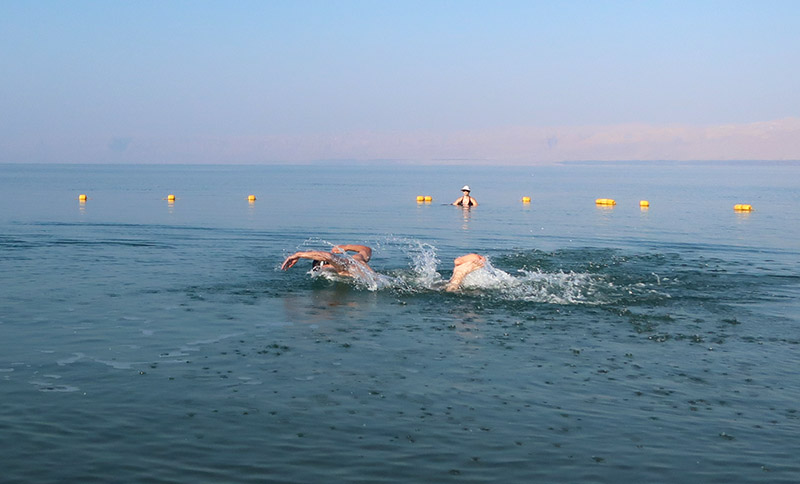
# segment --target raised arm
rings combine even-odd
[[[451,292],[455,291],[459,289],[463,280],[467,275],[484,266],[486,262],[486,257],[474,253],[462,256],[454,260],[454,267],[452,276],[445,288],[446,291]]]
[[[371,258],[372,252],[371,248],[363,245],[349,244],[340,245],[334,246],[331,250],[332,253],[337,253],[354,252],[360,255],[364,262],[368,262]]]

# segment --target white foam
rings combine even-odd
[[[85,354],[83,353],[73,353],[74,357],[64,358],[56,361],[57,365],[62,366],[63,366],[74,363],[81,360],[81,359],[85,358]]]
[[[97,363],[102,364],[115,369],[122,370],[130,370],[136,366],[144,364],[143,362],[126,362],[114,360],[110,361],[98,359],[92,360]]]
[[[586,296],[594,293],[594,287],[596,283],[589,274],[562,271],[550,273],[539,270],[519,270],[520,276],[515,276],[496,268],[487,260],[484,267],[467,275],[462,283],[462,288],[469,291],[482,290],[489,295],[494,294],[501,299],[560,304],[598,304],[602,302]]]
[[[190,346],[213,344],[224,340],[230,338],[239,336],[245,333],[242,332],[224,334],[214,338],[203,340],[198,340],[185,343]]]

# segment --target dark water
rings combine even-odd
[[[800,271],[800,165],[651,165],[607,164],[525,168],[104,166],[0,165],[0,457],[3,482],[800,482]],[[333,243],[360,243],[374,247],[372,266],[383,275],[378,281],[336,281],[311,277],[302,263],[285,273],[277,267],[295,249],[326,249]],[[468,277],[464,291],[444,294],[438,285],[449,277],[453,258],[472,251],[488,255],[491,266]],[[468,212],[448,205],[466,182],[482,205]],[[596,208],[594,198],[616,198],[614,209]],[[752,203],[752,214],[733,213],[734,203]],[[416,195],[433,195],[434,203],[416,204]],[[640,198],[651,201],[650,210],[639,210]]]

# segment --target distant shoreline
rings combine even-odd
[[[535,162],[530,163],[490,162],[472,163],[461,160],[432,162],[413,160],[317,160],[305,162],[222,163],[158,162],[121,163],[107,162],[86,162],[82,163],[66,162],[41,162],[37,161],[23,162],[0,162],[0,165],[13,166],[125,166],[212,166],[220,167],[229,166],[255,166],[260,167],[273,166],[277,167],[304,166],[319,167],[323,166],[332,167],[405,167],[409,166],[422,167],[452,167],[459,166],[479,168],[515,168],[555,166],[700,166],[800,166],[800,160],[598,160],[566,161],[541,163]]]
[[[620,160],[618,161],[565,161],[556,163],[560,165],[641,165],[672,166],[686,165],[689,166],[707,166],[714,165],[737,166],[768,165],[775,166],[775,165],[800,166],[800,160],[649,160],[645,161],[631,160]]]

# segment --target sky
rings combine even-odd
[[[302,163],[346,161],[457,164],[527,164],[595,160],[800,160],[800,2],[794,0],[658,1],[468,1],[344,1],[201,1],[46,1],[0,0],[0,163]]]

